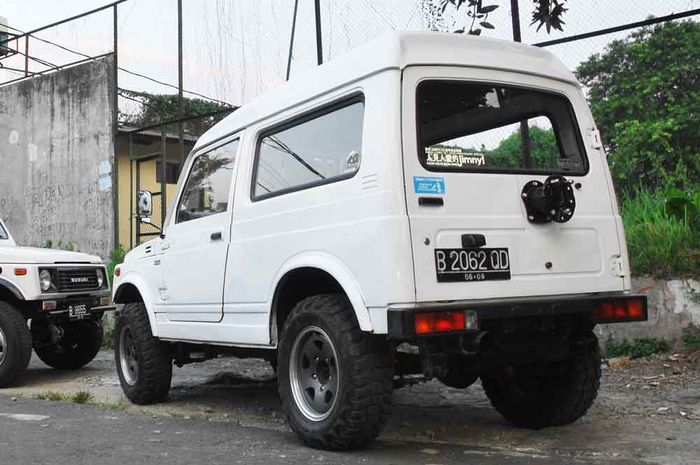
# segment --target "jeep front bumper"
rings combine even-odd
[[[392,340],[409,340],[424,336],[436,336],[480,331],[481,322],[489,320],[504,320],[527,317],[543,317],[578,314],[590,316],[591,324],[598,324],[647,321],[647,297],[643,295],[615,294],[546,297],[479,301],[440,302],[390,306],[387,313],[388,338]]]
[[[94,315],[101,315],[103,312],[116,310],[116,306],[112,303],[111,292],[107,290],[85,294],[49,294],[42,296],[40,300],[35,301],[35,310],[53,316],[70,316],[71,311],[78,306],[85,312],[82,316],[86,317]]]

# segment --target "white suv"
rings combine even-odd
[[[17,246],[5,225],[0,219],[0,388],[12,385],[27,367],[31,357],[32,347],[39,358],[49,366],[59,369],[78,369],[92,361],[102,347],[103,335],[102,317],[105,311],[113,310],[107,272],[99,257],[67,251]]]
[[[202,136],[187,161],[161,237],[132,250],[116,274],[114,301],[125,305],[116,325],[116,364],[126,397],[139,404],[165,400],[171,383],[172,367],[224,353],[267,358],[277,367],[280,397],[292,428],[311,446],[334,449],[360,447],[378,435],[389,413],[392,387],[420,374],[463,389],[479,378],[494,406],[513,423],[534,428],[570,423],[586,413],[599,387],[600,359],[593,327],[598,323],[646,320],[646,298],[629,295],[630,281],[624,236],[605,155],[583,93],[574,76],[550,53],[533,47],[460,35],[410,32],[391,35],[321,67],[244,106]]]

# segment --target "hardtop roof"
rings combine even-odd
[[[232,113],[204,134],[195,145],[197,149],[246,127],[262,119],[347,84],[386,70],[402,70],[408,66],[427,65],[440,65],[474,67],[518,72],[551,78],[579,85],[574,75],[551,53],[541,48],[509,41],[458,34],[417,31],[404,31],[387,34],[340,57],[299,75],[280,86],[263,94]]]

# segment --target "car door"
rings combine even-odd
[[[163,240],[164,288],[160,298],[169,321],[219,322],[223,315],[223,287],[229,243],[233,196],[239,139],[235,138],[204,152],[198,154],[190,161],[188,175],[172,214],[171,222]]]
[[[499,298],[614,291],[623,290],[621,249],[604,169],[604,154],[598,147],[594,148],[589,137],[595,128],[578,89],[571,84],[521,74],[463,68],[410,67],[403,74],[403,110],[405,181],[414,257],[417,301]],[[528,183],[543,183],[551,174],[566,177],[575,198],[575,210],[568,222],[532,222],[524,201]],[[523,122],[529,133],[529,153],[522,147]]]

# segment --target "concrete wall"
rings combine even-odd
[[[639,277],[632,280],[633,292],[646,294],[649,302],[649,321],[642,323],[628,323],[600,325],[596,328],[599,338],[603,341],[610,339],[626,339],[630,340],[642,338],[661,339],[676,343],[681,337],[684,330],[690,327],[700,328],[700,282],[691,279],[673,280],[666,280],[647,277]]]
[[[112,120],[112,58],[107,58],[0,88],[0,212],[18,243],[25,245],[40,246],[50,239],[55,245],[60,241],[73,243],[76,250],[108,257],[113,245],[113,203],[111,179],[113,153]]]

